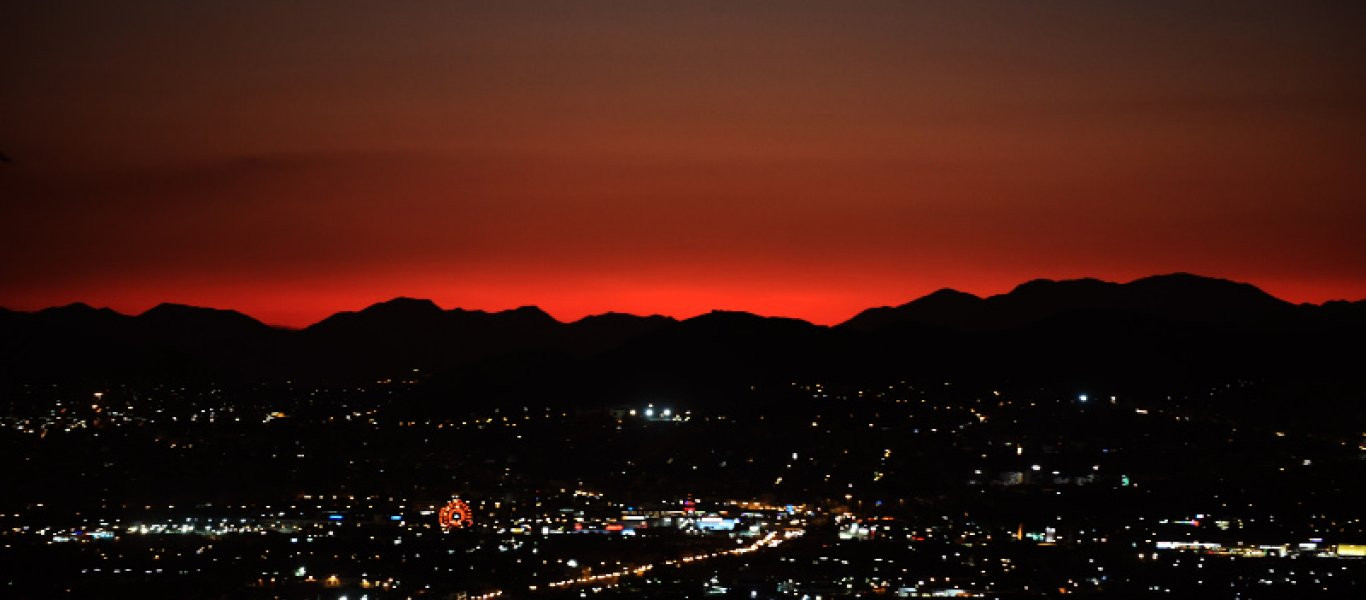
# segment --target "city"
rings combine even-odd
[[[1276,420],[1230,419],[1231,408],[1256,395],[1257,382],[1237,380],[1178,399],[1121,396],[1104,390],[986,389],[945,382],[857,388],[806,381],[749,394],[781,398],[790,408],[779,413],[726,412],[660,403],[573,410],[528,406],[417,420],[401,401],[420,381],[341,389],[258,386],[250,389],[116,388],[80,395],[59,387],[25,387],[4,411],[5,470],[16,482],[0,515],[6,565],[6,589],[17,598],[104,592],[152,597],[405,598],[577,597],[1026,597],[1076,593],[1252,595],[1326,593],[1350,597],[1366,586],[1366,532],[1359,481],[1366,441],[1360,430],[1309,430]]]

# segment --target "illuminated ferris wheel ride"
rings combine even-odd
[[[467,504],[463,501],[457,498],[452,500],[439,510],[438,517],[439,524],[446,530],[470,527],[473,522],[472,512]]]

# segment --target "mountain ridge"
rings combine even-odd
[[[497,315],[524,314],[542,316],[561,324],[570,324],[602,317],[662,318],[682,322],[717,313],[735,313],[752,315],[762,318],[787,319],[805,322],[817,327],[837,327],[844,326],[870,312],[932,304],[937,307],[952,301],[998,301],[1005,298],[1038,293],[1045,288],[1086,286],[1095,288],[1116,287],[1156,287],[1179,281],[1188,284],[1221,286],[1227,289],[1239,289],[1282,306],[1315,307],[1352,307],[1366,304],[1366,298],[1354,300],[1334,299],[1319,303],[1305,302],[1296,304],[1279,298],[1250,283],[1180,272],[1142,277],[1123,283],[1088,277],[1064,279],[1037,278],[1020,283],[1005,293],[984,296],[946,287],[912,299],[900,305],[887,305],[863,309],[846,320],[830,325],[819,324],[796,317],[765,315],[750,311],[714,309],[688,317],[675,317],[654,313],[646,315],[612,310],[588,315],[571,320],[560,320],[536,305],[526,305],[500,310],[472,309],[461,307],[443,309],[432,299],[398,296],[373,303],[359,309],[338,311],[300,328],[271,324],[234,309],[206,307],[173,302],[163,302],[140,313],[122,313],[107,307],[98,307],[79,301],[29,311],[0,307],[0,312],[20,315],[78,313],[139,317],[165,310],[196,310],[206,314],[214,313],[239,315],[273,329],[288,331],[301,331],[315,328],[328,321],[340,317],[381,313],[418,311],[475,315]]]
[[[271,326],[237,311],[164,303],[133,316],[77,303],[30,312],[0,311],[0,381],[49,381],[72,377],[95,379],[258,379],[310,377],[324,381],[367,380],[402,372],[489,369],[509,374],[509,386],[551,365],[561,374],[581,371],[603,380],[741,381],[747,377],[785,378],[818,372],[880,376],[896,372],[992,372],[1023,376],[1064,371],[1122,373],[1125,363],[1165,374],[1194,373],[1214,362],[1224,372],[1248,372],[1285,365],[1312,369],[1338,363],[1330,348],[1349,347],[1366,332],[1366,300],[1293,305],[1246,283],[1177,273],[1118,283],[1094,279],[1030,280],[1003,294],[984,297],[945,288],[898,305],[866,309],[838,325],[817,325],[801,319],[716,310],[684,319],[610,312],[565,322],[532,305],[497,311],[442,308],[431,300],[401,297],[334,314],[300,330]],[[1099,358],[1095,349],[1103,349],[1112,360]]]
[[[1156,313],[1181,320],[1244,320],[1271,316],[1283,317],[1287,310],[1297,306],[1277,298],[1250,284],[1183,273],[1174,273],[1140,278],[1126,283],[1109,282],[1094,278],[1056,280],[1036,279],[1019,284],[1009,292],[982,298],[947,288],[898,306],[867,309],[839,325],[864,329],[896,323],[970,329],[1022,326],[1070,311],[1083,310],[1119,310]]]

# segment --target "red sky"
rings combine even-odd
[[[1293,302],[1366,296],[1366,37],[1359,32],[1366,8],[1347,2],[1030,2],[640,2],[271,2],[6,3],[0,9],[0,140],[0,214],[0,306],[27,310],[79,300],[135,313],[162,301],[235,308],[272,323],[297,325],[398,295],[432,298],[445,307],[498,309],[536,303],[563,320],[608,310],[688,316],[717,307],[835,323],[868,306],[897,304],[944,286],[990,295],[1028,279],[1091,276],[1119,280],[1178,270],[1248,281]]]

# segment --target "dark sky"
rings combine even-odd
[[[1091,276],[1120,280],[1179,270],[1249,281],[1295,302],[1366,296],[1366,2],[1108,2],[836,2],[520,1],[238,2],[7,2],[0,5],[0,151],[14,160],[0,166],[0,306],[29,309],[79,300],[135,312],[162,301],[236,308],[270,322],[296,325],[397,295],[432,298],[444,306],[495,309],[535,303],[563,319],[609,310],[688,316],[717,307],[836,323],[863,307],[899,303],[941,287],[997,294],[1028,278]]]

